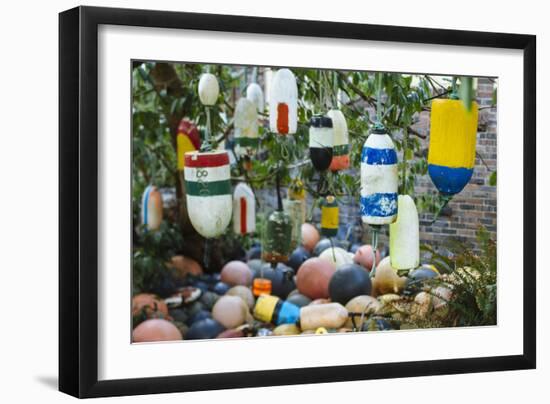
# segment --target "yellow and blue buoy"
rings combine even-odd
[[[474,170],[478,114],[477,102],[473,102],[469,111],[462,101],[457,99],[437,99],[432,102],[430,128],[430,140],[428,158],[428,172],[432,181],[442,195],[451,196],[462,191],[471,178]]]

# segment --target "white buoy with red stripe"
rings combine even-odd
[[[269,104],[270,130],[275,133],[286,135],[296,133],[297,127],[297,105],[298,93],[296,79],[291,70],[284,68],[277,71],[273,78],[271,86]]]
[[[255,232],[256,228],[255,223],[256,216],[255,207],[255,198],[252,189],[245,183],[239,183],[235,188],[233,196],[233,224],[235,233],[244,235],[245,234]]]
[[[223,234],[231,220],[232,212],[232,195],[231,190],[229,156],[227,152],[218,150],[205,152],[188,152],[185,156],[185,166],[184,170],[185,186],[188,214],[191,222],[196,231],[205,238],[213,238]]]
[[[149,185],[145,190],[142,197],[141,216],[142,224],[146,226],[147,230],[154,231],[159,229],[162,222],[163,214],[163,204],[161,194],[155,186]]]

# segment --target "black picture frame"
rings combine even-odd
[[[526,35],[329,22],[144,10],[78,7],[59,14],[59,296],[59,390],[77,397],[95,397],[312,383],[525,369],[536,368],[536,117],[536,36]],[[98,138],[98,27],[102,24],[148,27],[203,30],[414,43],[519,49],[523,51],[524,64],[523,115],[524,169],[523,299],[523,351],[522,355],[309,368],[147,378],[98,381]]]

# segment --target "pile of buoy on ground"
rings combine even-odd
[[[399,276],[398,270],[392,267],[389,256],[383,258],[376,254],[377,266],[376,275],[371,278],[369,272],[374,257],[371,245],[353,246],[353,253],[320,236],[315,226],[307,223],[302,226],[302,244],[295,249],[286,263],[271,264],[260,261],[259,248],[253,248],[248,255],[248,261],[228,261],[219,273],[204,274],[200,265],[192,259],[176,255],[169,263],[183,284],[172,296],[162,298],[151,294],[142,293],[133,296],[132,309],[134,323],[133,342],[146,342],[222,338],[251,337],[387,330],[410,328],[410,318],[445,314],[447,303],[452,296],[451,290],[441,286],[431,289],[424,285],[425,280],[440,276],[433,266],[423,265],[409,272],[408,276]],[[255,295],[253,288],[254,281],[259,278],[271,281],[271,293]]]

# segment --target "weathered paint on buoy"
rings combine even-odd
[[[231,191],[229,157],[227,151],[214,151],[210,152],[188,152],[185,156],[185,165],[184,172],[186,197],[188,214],[191,222],[196,231],[205,238],[212,238],[221,235],[227,227],[232,218],[232,196]]]
[[[255,232],[256,228],[256,219],[255,198],[252,189],[245,183],[239,183],[235,188],[233,196],[233,222],[234,232],[237,234],[246,234]]]
[[[321,203],[321,234],[326,237],[334,237],[338,234],[339,220],[339,209],[338,204],[334,196],[330,195],[323,199]]]
[[[186,118],[182,118],[178,126],[177,135],[177,160],[178,170],[183,170],[185,163],[185,153],[192,151],[199,150],[200,146],[200,135],[198,129],[195,124]]]
[[[287,262],[290,254],[292,251],[291,241],[292,231],[292,225],[290,217],[286,212],[275,210],[267,218],[264,231],[262,245],[262,259],[267,262]]]
[[[332,263],[338,269],[343,266],[349,264],[353,264],[353,254],[352,254],[340,247],[329,247],[322,252],[319,256],[319,258]]]
[[[217,300],[212,309],[212,317],[226,328],[234,328],[245,323],[250,315],[248,307],[245,301],[241,297],[229,295],[224,295]]]
[[[246,98],[254,103],[258,112],[260,113],[264,111],[264,95],[262,89],[259,84],[255,83],[250,83],[246,90]]]
[[[147,230],[154,231],[159,229],[162,222],[163,214],[163,204],[161,194],[155,186],[149,185],[145,190],[142,197],[141,216],[142,224],[146,226]]]
[[[412,269],[418,267],[419,263],[419,222],[418,213],[413,199],[408,195],[398,195],[398,213],[396,221],[390,225],[390,254],[391,266],[396,269]]]
[[[362,267],[357,264],[350,263],[339,268],[332,277],[329,283],[329,292],[331,301],[340,303],[345,306],[350,300],[357,296],[364,295],[370,295],[372,286],[368,272]]]
[[[310,305],[302,307],[300,310],[300,328],[303,330],[315,330],[321,327],[328,328],[339,328],[343,326],[348,318],[348,313],[344,306],[338,303],[328,303],[326,304]]]
[[[297,88],[296,79],[291,70],[284,68],[277,71],[274,75],[271,85],[269,108],[270,116],[270,131],[284,135],[296,133],[297,127]]]
[[[181,333],[178,329],[172,322],[162,319],[149,319],[139,324],[132,332],[132,342],[136,343],[145,342],[151,342],[164,341],[179,340],[183,339]]]
[[[294,324],[298,320],[300,312],[300,308],[293,304],[282,300],[274,296],[268,295],[262,295],[258,297],[255,305],[253,315],[258,320],[264,322],[272,323],[276,325],[285,324]]]
[[[377,296],[392,293],[401,293],[405,286],[407,281],[407,277],[400,277],[397,272],[397,269],[393,268],[391,265],[390,257],[386,257],[380,261],[380,262],[376,269],[376,274],[372,281],[372,295]]]
[[[398,178],[397,156],[394,145],[389,135],[382,129],[375,129],[368,137],[364,144],[362,151],[361,166],[361,192],[360,207],[362,220],[365,224],[376,225],[390,224],[394,221],[397,215],[397,200]]]
[[[267,295],[271,294],[272,288],[272,283],[270,279],[259,278],[255,278],[253,281],[253,285],[252,292],[254,296],[260,296],[265,294]]]
[[[198,86],[198,90],[199,98],[202,104],[206,106],[212,106],[215,104],[219,94],[219,85],[216,76],[210,73],[206,73],[201,75]]]
[[[453,195],[462,191],[472,176],[475,162],[475,156],[478,114],[478,105],[473,101],[469,112],[461,100],[447,99],[436,99],[432,101],[430,123],[430,140],[428,156],[428,172],[436,188],[444,195]]]
[[[334,135],[332,118],[326,116],[317,115],[310,118],[309,139],[309,146],[310,158],[314,167],[319,171],[323,171],[328,169],[331,163],[333,156],[333,139]]]
[[[349,134],[346,120],[343,113],[339,110],[333,109],[328,112],[327,116],[331,118],[333,123],[333,154],[331,163],[329,167],[331,171],[336,171],[348,169],[350,163],[349,154]]]
[[[311,253],[314,249],[320,239],[320,235],[316,227],[309,223],[303,223],[302,226],[301,239],[302,237],[302,245]]]
[[[246,98],[240,98],[235,108],[234,121],[235,130],[234,134],[235,148],[235,152],[239,157],[244,156],[251,156],[258,147],[259,143],[257,113],[255,104]]]

